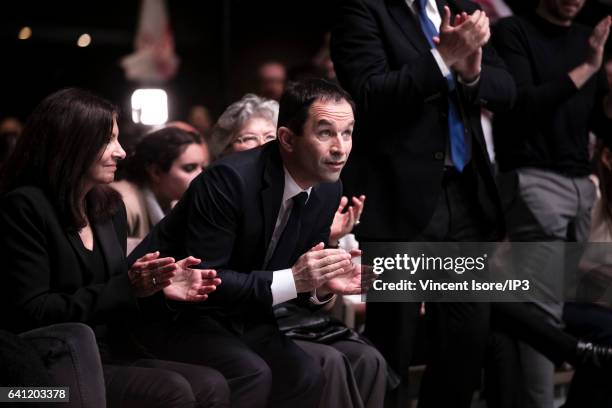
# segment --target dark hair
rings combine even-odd
[[[92,164],[98,160],[102,150],[110,140],[112,134],[113,120],[117,115],[117,110],[113,104],[85,90],[74,88],[67,88],[54,93],[45,98],[34,110],[27,120],[14,152],[7,162],[1,178],[2,186],[0,190],[5,192],[18,187],[29,185],[41,188],[55,207],[61,223],[69,230],[78,230],[87,224],[85,216],[81,211],[80,201],[83,177],[87,174]],[[92,221],[112,216],[120,208],[121,196],[108,186],[96,186],[87,193],[85,211]]]
[[[350,95],[339,86],[327,80],[320,78],[309,78],[298,82],[292,82],[288,84],[280,100],[278,126],[287,127],[297,135],[303,135],[303,127],[308,117],[308,112],[312,104],[316,101],[332,101],[339,102],[343,100],[349,103],[355,114],[355,105]]]
[[[605,136],[598,140],[593,157],[593,162],[596,174],[599,179],[599,186],[601,194],[601,202],[603,209],[603,214],[608,222],[612,223],[612,171],[603,164],[601,158],[603,153],[603,149],[606,148],[612,151],[612,136]]]
[[[174,160],[180,156],[190,144],[198,143],[202,143],[202,139],[198,134],[190,132],[174,127],[167,127],[151,133],[143,137],[136,145],[125,164],[125,178],[133,182],[142,187],[149,181],[148,167],[152,165],[156,165],[164,172],[168,172]]]
[[[15,132],[0,132],[0,166],[10,157],[14,150],[17,141],[19,137],[19,133]]]

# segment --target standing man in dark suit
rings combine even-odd
[[[262,392],[257,399],[251,399],[250,406],[317,407],[324,379],[319,364],[279,331],[271,306],[299,297],[306,303],[320,305],[332,299],[335,293],[359,293],[361,281],[359,270],[350,263],[350,255],[341,249],[325,249],[322,243],[328,241],[331,223],[341,197],[340,174],[351,150],[354,121],[353,103],[349,95],[334,84],[321,80],[310,80],[288,87],[280,101],[278,140],[258,148],[224,157],[193,181],[188,191],[175,208],[152,232],[135,251],[134,257],[152,243],[164,254],[188,253],[203,258],[202,268],[215,265],[224,285],[210,296],[206,306],[188,307],[177,305],[173,325],[162,345],[168,354],[179,360],[205,364],[218,368],[229,380],[233,401],[239,399],[235,385],[241,381],[247,381]]]
[[[332,33],[331,52],[339,81],[355,98],[358,108],[359,127],[356,132],[355,150],[349,168],[350,188],[366,194],[369,202],[357,232],[361,241],[494,241],[502,235],[503,218],[480,123],[480,110],[483,106],[492,111],[509,109],[515,96],[515,88],[512,78],[487,42],[490,36],[488,17],[467,0],[351,0],[341,2],[337,24]],[[421,407],[469,407],[473,391],[478,383],[488,329],[489,309],[485,303],[427,304],[429,354],[419,402]],[[372,303],[367,305],[366,333],[401,376],[403,383],[389,401],[405,406],[406,386],[419,308],[419,304]]]

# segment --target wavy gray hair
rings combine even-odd
[[[251,94],[246,94],[239,100],[231,104],[223,113],[219,118],[212,131],[209,145],[211,153],[215,158],[219,157],[234,140],[238,132],[247,121],[256,117],[266,119],[271,121],[276,128],[277,124],[279,108],[278,102]]]

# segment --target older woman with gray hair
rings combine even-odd
[[[276,139],[276,130],[279,107],[278,102],[260,97],[253,94],[247,94],[239,100],[230,105],[221,116],[212,131],[210,145],[212,155],[216,158],[234,152],[246,150],[256,147]]]

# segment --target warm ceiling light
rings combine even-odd
[[[85,33],[79,37],[77,41],[77,45],[80,47],[86,47],[90,45],[91,41],[91,37],[89,34]]]
[[[32,35],[32,31],[30,27],[26,26],[25,26],[21,28],[18,34],[18,39],[22,40],[26,40],[30,38]]]
[[[164,124],[168,118],[168,102],[167,93],[162,89],[136,89],[131,98],[132,112],[132,118],[135,123],[141,123],[147,125],[157,125]]]

